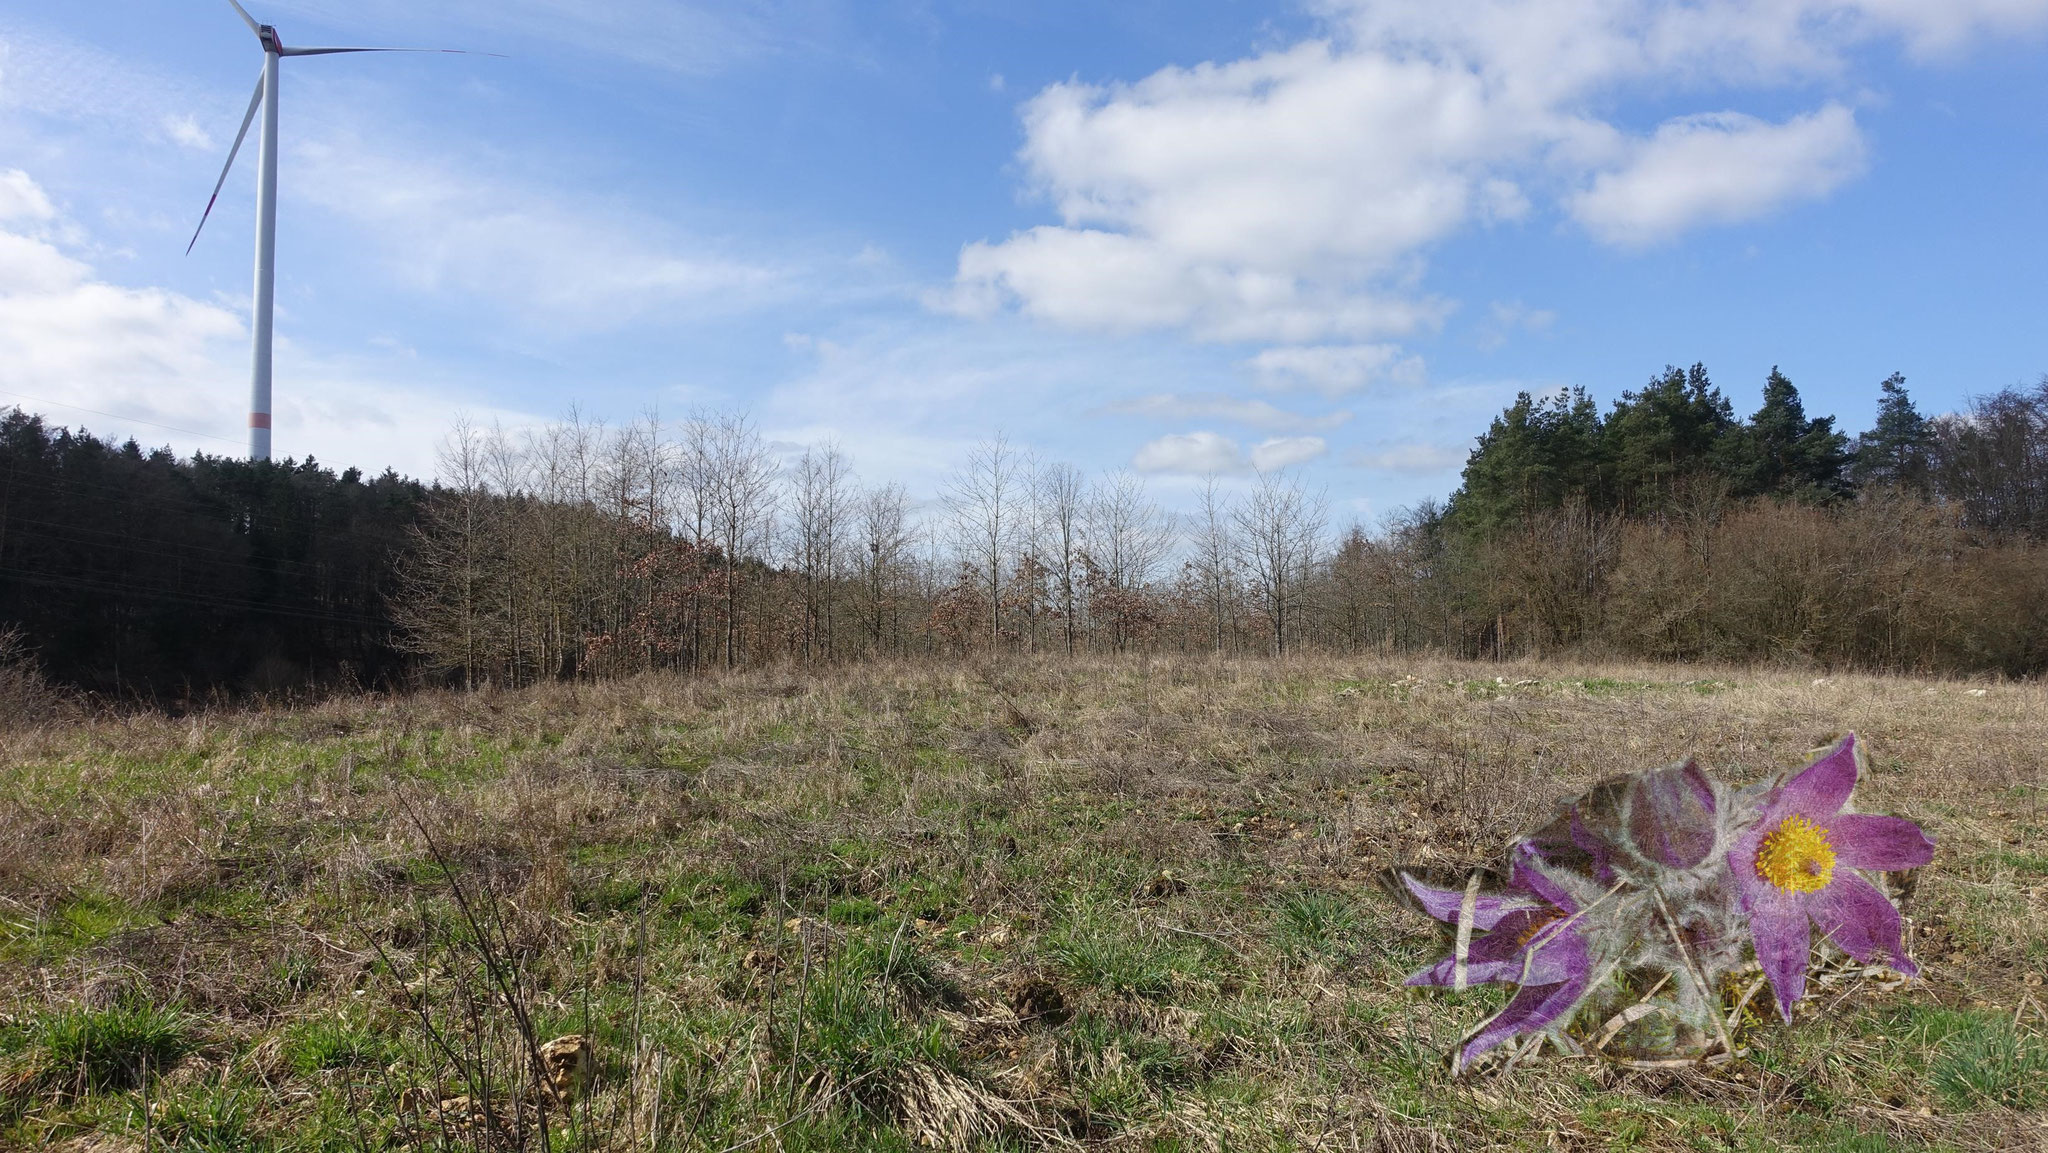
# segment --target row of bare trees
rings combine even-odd
[[[807,664],[921,653],[1162,650],[1276,654],[1306,648],[1514,656],[1572,651],[1671,659],[1777,660],[1887,668],[2037,671],[2048,666],[2048,560],[2038,535],[1986,527],[1989,519],[2032,524],[2029,442],[1985,425],[1983,481],[1967,500],[1885,485],[1837,505],[1731,498],[1728,484],[1701,474],[1658,516],[1631,518],[1574,501],[1481,536],[1428,502],[1370,532],[1358,526],[1333,539],[1325,498],[1286,474],[1203,484],[1185,514],[1167,511],[1129,471],[1090,476],[995,437],[974,447],[934,500],[918,502],[897,483],[865,484],[837,444],[778,451],[740,414],[708,413],[669,424],[652,417],[616,429],[576,418],[519,433],[461,425],[447,439],[441,476],[400,576],[395,615],[424,669],[472,684],[791,661]]]
[[[1264,475],[1235,497],[1209,483],[1198,515],[1184,520],[1161,507],[1137,475],[1119,470],[1091,478],[1069,463],[1040,461],[999,436],[975,446],[935,501],[916,503],[900,484],[863,485],[845,452],[829,443],[778,454],[743,415],[706,412],[672,424],[653,417],[615,429],[578,418],[519,432],[459,424],[444,441],[440,479],[401,572],[394,604],[405,639],[425,668],[470,684],[793,660],[808,663],[927,651],[1127,649],[1136,646],[1281,651],[1317,637],[1302,608],[1327,560],[1325,503],[1293,477]]]

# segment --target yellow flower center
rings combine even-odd
[[[1812,893],[1825,888],[1831,883],[1836,854],[1828,838],[1828,831],[1799,816],[1790,816],[1763,838],[1757,854],[1755,866],[1760,877],[1785,892]]]
[[[1565,916],[1561,909],[1549,908],[1539,912],[1517,937],[1518,947],[1527,945],[1542,931]]]

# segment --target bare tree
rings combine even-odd
[[[427,504],[399,571],[394,610],[403,645],[432,669],[461,672],[465,688],[473,688],[486,678],[495,629],[495,578],[501,576],[487,485],[489,448],[486,436],[465,418],[460,418],[438,449],[438,489]]]
[[[945,495],[956,544],[965,562],[975,571],[988,608],[988,635],[992,644],[1000,641],[1003,569],[1017,526],[1015,504],[1020,495],[1022,462],[1001,433],[973,448],[964,467],[950,480]]]
[[[1142,478],[1126,470],[1114,470],[1091,487],[1085,508],[1087,549],[1091,558],[1107,575],[1113,587],[1126,590],[1139,589],[1149,583],[1172,550],[1175,540],[1175,517],[1148,498]]]
[[[1304,598],[1318,558],[1328,514],[1326,498],[1321,492],[1309,494],[1299,480],[1282,473],[1259,473],[1252,491],[1231,510],[1240,559],[1271,627],[1275,655],[1286,653],[1289,624]]]
[[[806,450],[796,462],[790,484],[789,554],[803,583],[803,655],[807,662],[816,654],[830,655],[832,644],[832,613],[845,543],[842,539],[852,497],[849,487],[851,468],[836,444],[829,443]]]
[[[710,538],[723,557],[722,594],[724,613],[725,664],[735,668],[741,659],[740,598],[745,560],[750,553],[758,556],[773,531],[776,464],[758,433],[745,415],[723,413],[700,418],[700,477]]]
[[[911,556],[914,537],[907,520],[907,499],[902,485],[892,483],[863,492],[858,506],[859,536],[857,553],[862,620],[867,629],[873,651],[882,651],[886,636],[894,632],[895,617]]]
[[[1121,652],[1133,638],[1133,631],[1152,610],[1145,590],[1174,546],[1174,519],[1147,496],[1142,479],[1125,469],[1110,472],[1091,488],[1084,508],[1086,551],[1091,585],[1091,613],[1109,627],[1111,645]]]
[[[1972,525],[1995,532],[2018,532],[2048,539],[2048,376],[2030,392],[2011,387],[1987,396],[1973,397],[1968,413],[1937,418],[1934,471],[1938,492],[1961,506]]]
[[[1054,462],[1039,469],[1034,477],[1035,500],[1045,527],[1044,562],[1049,570],[1062,617],[1066,646],[1070,656],[1076,651],[1079,625],[1077,591],[1081,584],[1083,515],[1085,482],[1080,469],[1063,462]]]
[[[1224,651],[1228,620],[1238,581],[1236,555],[1231,532],[1230,513],[1218,489],[1216,476],[1205,477],[1189,535],[1189,562],[1195,576],[1204,608],[1212,626],[1215,651],[1220,654]]]

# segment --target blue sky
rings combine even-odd
[[[435,442],[458,414],[515,425],[579,411],[615,422],[702,405],[745,408],[780,445],[837,438],[864,477],[930,495],[972,442],[998,431],[1048,457],[1145,472],[1167,503],[1180,503],[1202,473],[1294,466],[1327,489],[1339,518],[1369,518],[1453,488],[1471,438],[1517,391],[1583,384],[1604,402],[1670,363],[1702,361],[1745,413],[1774,364],[1852,432],[1869,425],[1879,380],[1897,369],[1930,412],[2047,373],[2048,0],[1693,0],[1177,2],[836,2],[258,0],[288,44],[449,45],[508,56],[307,57],[283,63],[277,453],[431,474]],[[183,450],[236,453],[244,421],[254,164],[246,151],[193,255],[182,252],[254,85],[261,52],[223,0],[0,1],[0,402]]]

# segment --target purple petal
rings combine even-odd
[[[1484,961],[1468,958],[1467,984],[1504,983],[1518,983],[1522,977],[1524,965],[1518,956],[1513,958]],[[1450,987],[1455,985],[1455,956],[1445,958],[1433,965],[1407,977],[1403,984],[1411,986],[1439,986]]]
[[[1888,898],[1858,874],[1838,873],[1833,883],[1806,901],[1814,925],[1838,947],[1861,963],[1870,963],[1882,954],[1902,973],[1917,976],[1917,967],[1905,957],[1901,944],[1901,917]]]
[[[1573,946],[1553,941],[1541,931],[1559,915],[1547,908],[1540,911],[1516,911],[1503,918],[1494,930],[1472,941],[1467,956],[1467,983],[1548,983],[1564,979],[1569,970]],[[1455,985],[1455,954],[1411,976],[1404,983],[1411,985]],[[1532,942],[1539,948],[1525,975],[1525,956]],[[1567,934],[1576,935],[1574,930],[1562,930]],[[1582,952],[1583,944],[1573,941]]]
[[[1439,889],[1422,883],[1404,873],[1400,876],[1406,886],[1433,918],[1453,924],[1459,921],[1465,893],[1461,890]],[[1508,913],[1537,907],[1539,903],[1532,899],[1480,893],[1475,904],[1473,925],[1480,930],[1489,930]]]
[[[1765,811],[1765,823],[1775,825],[1785,816],[1800,815],[1817,824],[1826,824],[1845,804],[1857,781],[1861,752],[1854,734],[1850,733],[1820,757],[1786,782],[1772,798]]]
[[[1458,1061],[1459,1072],[1469,1066],[1478,1056],[1519,1033],[1535,1031],[1562,1017],[1574,1008],[1584,995],[1587,983],[1585,973],[1557,984],[1521,986],[1502,1012],[1485,1024],[1461,1052]]]
[[[1772,986],[1782,1017],[1790,1022],[1792,1004],[1803,996],[1806,969],[1811,949],[1811,928],[1805,904],[1765,884],[1744,899],[1757,958]]]
[[[1605,883],[1611,882],[1611,868],[1606,861],[1612,850],[1586,829],[1578,804],[1567,807],[1551,822],[1523,839],[1516,847],[1516,856],[1531,863],[1561,869],[1567,872],[1591,875]]]
[[[1931,861],[1934,848],[1933,840],[1914,822],[1898,817],[1840,813],[1828,822],[1827,834],[1841,864],[1857,869],[1894,870],[1924,866]]]
[[[1601,884],[1611,884],[1614,879],[1614,871],[1610,862],[1613,852],[1612,848],[1605,840],[1594,835],[1587,826],[1576,806],[1569,814],[1569,835],[1571,842],[1589,858],[1592,874]]]
[[[1529,984],[1544,984],[1584,977],[1590,967],[1588,945],[1576,926],[1565,926],[1561,921],[1548,925],[1538,925],[1525,949],[1527,956],[1525,973],[1521,980]]]
[[[1757,872],[1756,860],[1762,841],[1773,826],[1760,822],[1739,836],[1728,855],[1729,870],[1737,886],[1738,896],[1746,910],[1758,896],[1758,889],[1771,887]],[[1764,816],[1770,815],[1768,805]]]
[[[1535,866],[1543,859],[1525,842],[1517,846],[1517,857],[1512,866],[1510,887],[1531,892],[1568,913],[1577,912],[1579,907],[1569,894]]]
[[[1648,859],[1673,868],[1688,869],[1701,863],[1712,849],[1715,838],[1715,813],[1712,786],[1696,763],[1689,760],[1680,765],[1641,774],[1634,784],[1630,803],[1629,832],[1639,852]]]

